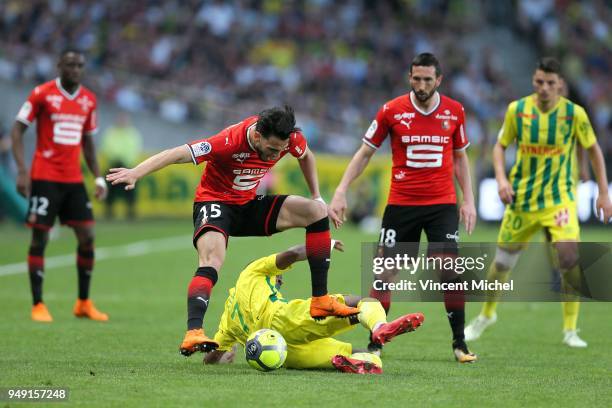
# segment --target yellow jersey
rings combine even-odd
[[[253,261],[241,272],[235,286],[229,290],[229,295],[225,303],[224,310],[215,339],[220,345],[219,350],[228,350],[234,343],[238,342],[244,345],[249,335],[261,328],[270,328],[271,320],[278,308],[287,301],[275,287],[276,281],[275,277],[291,269],[291,267],[281,270],[276,265],[276,253]]]
[[[510,173],[509,180],[515,192],[514,202],[510,206],[514,211],[530,212],[574,202],[576,193],[576,181],[574,175],[577,170],[575,147],[577,142],[587,150],[596,143],[596,137],[584,108],[561,96],[555,107],[547,112],[541,112],[536,105],[535,93],[510,103],[506,113],[504,123],[499,133],[498,140],[502,146],[507,147],[516,140],[517,146],[517,159]]]

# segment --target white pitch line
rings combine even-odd
[[[157,239],[139,241],[128,244],[116,246],[95,248],[95,260],[100,261],[108,259],[142,256],[154,252],[167,252],[182,249],[186,249],[191,247],[191,235],[184,235]],[[45,259],[45,270],[49,269],[67,266],[75,264],[76,253],[47,257]],[[23,273],[27,272],[27,262],[20,262],[18,263],[0,265],[0,277]]]

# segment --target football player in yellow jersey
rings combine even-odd
[[[493,151],[493,160],[500,198],[507,205],[498,236],[498,249],[488,279],[506,281],[511,270],[516,264],[522,248],[540,229],[544,229],[550,236],[558,256],[557,266],[560,270],[566,301],[562,302],[564,343],[571,347],[586,347],[587,343],[578,336],[576,327],[579,307],[578,298],[570,294],[571,282],[581,277],[578,262],[578,242],[580,238],[576,206],[575,149],[578,144],[586,150],[597,181],[599,195],[596,201],[597,214],[604,223],[609,223],[612,216],[612,204],[609,197],[604,158],[587,115],[583,108],[560,95],[562,82],[560,63],[552,58],[543,58],[539,62],[532,79],[535,93],[513,102],[509,105],[502,128]],[[495,294],[484,304],[480,315],[465,328],[466,340],[474,340],[480,337],[484,330],[497,320]],[[517,144],[517,158],[508,178],[505,173],[505,150],[512,142]]]
[[[230,289],[218,330],[213,339],[220,345],[216,350],[205,354],[204,362],[208,364],[223,362],[231,362],[233,358],[233,346],[237,343],[244,345],[249,335],[262,328],[269,328],[278,331],[287,342],[287,357],[284,367],[300,369],[325,368],[335,368],[346,372],[363,373],[366,366],[363,361],[350,358],[353,353],[362,352],[367,350],[355,350],[351,344],[335,340],[332,336],[349,330],[359,323],[371,331],[373,340],[381,345],[391,341],[395,336],[415,330],[424,322],[424,316],[420,313],[408,314],[388,323],[384,309],[378,300],[351,295],[334,295],[339,302],[359,308],[359,315],[347,318],[328,317],[317,321],[310,316],[310,300],[298,299],[287,301],[279,291],[282,281],[282,274],[289,270],[294,262],[307,260],[305,245],[293,247],[283,252],[258,259],[250,263],[240,274],[235,287]],[[332,241],[333,248],[342,251],[343,246],[341,241]]]

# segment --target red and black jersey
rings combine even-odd
[[[36,180],[43,180],[70,183],[82,181],[80,162],[81,143],[83,134],[94,134],[97,130],[96,108],[97,104],[95,94],[83,86],[79,87],[73,94],[69,94],[62,86],[59,78],[35,87],[17,115],[16,120],[29,126],[32,122],[37,121],[37,142],[31,170],[31,179]]]
[[[437,103],[431,112],[422,112],[413,101],[414,95],[411,93],[395,98],[382,106],[363,138],[363,142],[374,149],[380,147],[386,137],[390,134],[393,166],[390,192],[387,204],[398,205],[417,205],[450,204],[456,203],[454,180],[453,151],[467,148],[469,144],[465,131],[465,116],[463,106],[458,102],[436,92]]]
[[[195,194],[195,202],[212,201],[218,201],[230,204],[243,204],[253,199],[256,195],[256,190],[262,177],[287,153],[297,158],[302,158],[307,152],[307,143],[302,133],[298,131],[291,133],[289,144],[285,150],[281,152],[278,160],[263,161],[250,143],[247,135],[250,128],[255,126],[258,118],[257,116],[251,116],[211,137],[191,142],[187,146],[191,153],[194,164],[200,164],[206,160],[207,164]]]

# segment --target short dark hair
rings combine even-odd
[[[561,64],[556,58],[552,57],[543,57],[537,62],[536,70],[540,70],[549,73],[553,73],[561,75]]]
[[[287,105],[283,107],[274,107],[263,111],[259,114],[255,130],[260,133],[264,138],[268,138],[271,136],[275,136],[282,140],[288,139],[291,133],[297,131],[294,112],[291,106]]]
[[[60,60],[65,56],[70,53],[74,53],[75,54],[84,56],[85,54],[83,51],[75,47],[71,46],[70,46],[63,49],[60,54],[59,57]]]
[[[416,56],[412,61],[410,68],[410,74],[414,66],[431,66],[435,67],[436,78],[442,74],[440,63],[433,53],[422,53]]]

